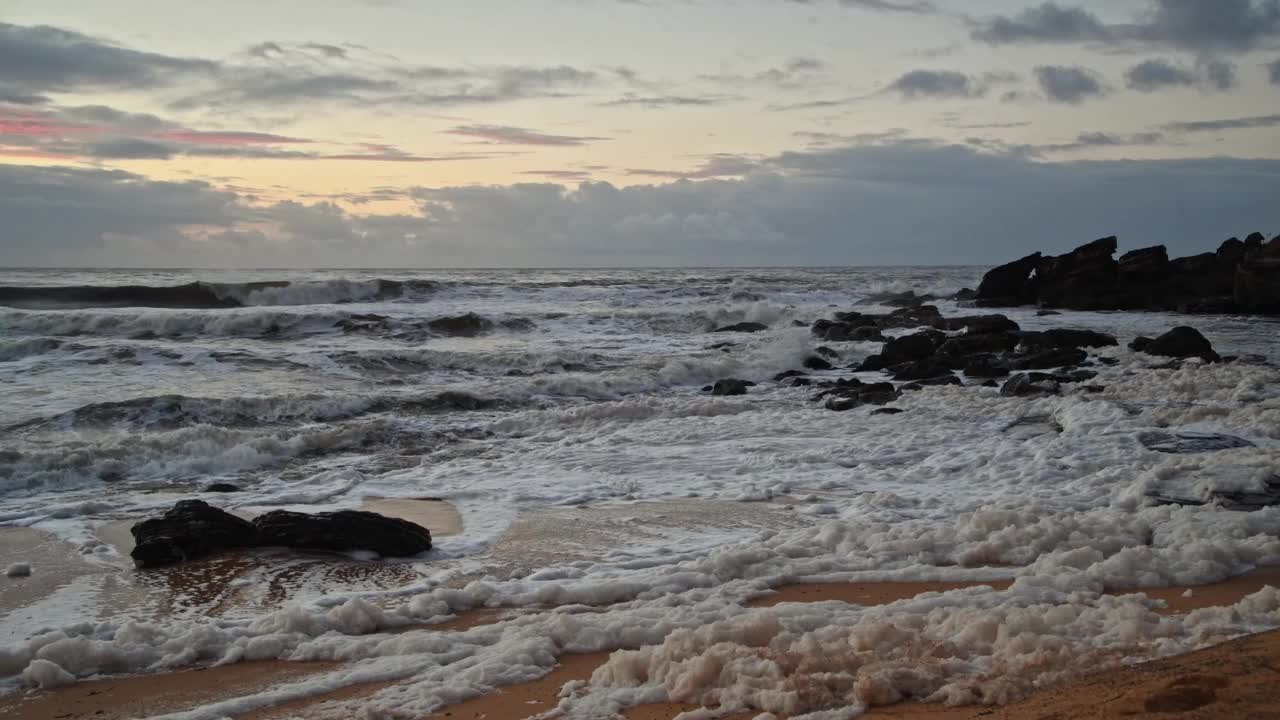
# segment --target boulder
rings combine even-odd
[[[136,544],[130,554],[137,568],[149,568],[173,564],[206,556],[229,549],[253,547],[259,543],[257,528],[248,521],[212,506],[202,500],[182,500],[160,517],[145,520],[132,525],[131,532]]]
[[[1168,357],[1180,358],[1199,357],[1208,362],[1216,362],[1220,359],[1210,343],[1199,331],[1187,326],[1178,326],[1141,347],[1141,351],[1147,354]]]
[[[718,333],[756,333],[768,330],[768,326],[762,323],[750,322],[742,322],[735,324],[726,326],[715,329],[713,332]]]
[[[902,385],[898,390],[905,391],[918,391],[931,386],[963,385],[963,383],[959,378],[952,374],[948,374],[919,380]]]
[[[980,355],[969,358],[963,369],[963,373],[966,377],[981,378],[996,378],[1005,377],[1010,374],[1010,369],[1007,363],[993,355]]]
[[[1117,265],[1122,281],[1160,277],[1168,273],[1170,262],[1166,247],[1161,245],[1134,250],[1126,253],[1120,257]]]
[[[839,359],[840,357],[839,353],[830,347],[824,346],[819,346],[813,350],[816,354],[826,358],[835,359]]]
[[[239,492],[240,488],[234,484],[223,482],[215,482],[205,487],[204,492],[225,493],[230,493]]]
[[[439,318],[428,322],[426,327],[433,332],[444,335],[467,337],[473,337],[490,331],[493,327],[493,322],[474,313],[468,313],[464,315]]]
[[[922,305],[917,307],[910,307],[896,310],[878,319],[878,325],[882,328],[899,328],[932,327],[944,320],[937,306],[930,305]]]
[[[746,395],[748,391],[749,383],[742,380],[731,378],[718,380],[714,383],[711,389],[711,394],[717,396],[733,396]]]
[[[905,411],[899,408],[889,407],[885,407],[872,411],[871,415],[875,416],[886,415],[894,415],[903,413]]]
[[[1149,346],[1153,339],[1145,336],[1138,336],[1128,344],[1128,348],[1136,352],[1142,352]]]
[[[917,295],[912,289],[908,291],[873,294],[860,302],[864,304],[873,304],[901,308],[922,306],[926,301],[934,300],[933,296],[927,294]]]
[[[315,514],[309,514],[278,510],[254,518],[253,525],[257,531],[259,543],[264,546],[282,546],[297,549],[336,551],[370,551],[384,557],[412,557],[431,549],[433,543],[428,529],[403,519],[383,516],[372,512],[348,510]]]
[[[1068,348],[1079,348],[1083,347],[1094,348],[1118,346],[1117,338],[1108,334],[1090,330],[1063,328],[1055,328],[1041,332],[1028,332],[1021,335],[1022,344],[1029,348],[1045,349]]]
[[[899,391],[890,383],[884,382],[869,384],[862,383],[853,378],[848,381],[842,382],[835,388],[819,395],[815,399],[827,398],[826,408],[840,413],[865,404],[884,405],[899,398]]]
[[[771,379],[775,382],[781,382],[790,378],[805,377],[807,373],[797,370],[789,370],[777,374]]]
[[[889,340],[883,346],[880,355],[886,366],[919,360],[929,357],[947,340],[946,335],[936,330],[927,330]]]
[[[932,358],[905,363],[894,367],[893,379],[900,381],[916,381],[930,379],[945,376],[952,377],[952,369],[949,364],[944,363]]]
[[[947,339],[936,351],[938,356],[950,358],[962,358],[976,354],[995,353],[1012,351],[1018,345],[1020,340],[1019,336],[1013,333],[986,333],[974,335],[967,334]]]
[[[876,354],[867,356],[860,364],[852,368],[856,372],[871,372],[883,370],[888,366],[882,355]]]
[[[1043,257],[1041,253],[1037,252],[991,270],[985,274],[977,291],[977,300],[982,304],[990,306],[1027,304],[1033,299],[1028,283],[1032,273],[1038,267]]]
[[[1089,356],[1085,351],[1078,348],[1056,348],[1010,358],[1009,364],[1012,369],[1019,370],[1042,369],[1083,364]]]
[[[802,364],[806,369],[821,371],[833,369],[834,366],[827,360],[816,355],[806,357]]]

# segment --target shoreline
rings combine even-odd
[[[255,661],[228,665],[185,668],[173,671],[85,680],[52,690],[23,692],[0,696],[0,714],[18,720],[51,720],[81,716],[104,720],[127,720],[141,711],[157,714],[181,712],[206,704],[254,694],[281,683],[307,679],[342,667],[337,662]],[[1171,658],[1158,659],[1105,672],[1100,678],[1086,677],[1056,688],[1046,688],[1004,707],[947,707],[912,702],[871,709],[864,717],[933,720],[955,720],[974,717],[1030,718],[1020,708],[1079,700],[1062,688],[1094,683],[1143,687],[1149,666],[1168,667],[1175,674],[1183,664],[1198,664],[1201,656],[1217,657],[1218,648],[1240,642],[1255,643],[1258,652],[1280,664],[1280,629],[1252,635]],[[491,692],[440,708],[425,720],[456,720],[475,717],[487,720],[524,720],[554,707],[565,683],[588,680],[594,671],[609,660],[614,651],[565,654],[550,672],[535,680],[497,688]],[[747,604],[762,609],[786,603],[846,602],[873,607],[932,593],[985,586],[998,590],[1012,584],[1007,581],[795,584],[784,586]],[[1228,605],[1267,585],[1280,587],[1280,567],[1268,567],[1205,586],[1116,591],[1108,595],[1143,594],[1169,604],[1160,614],[1182,614],[1198,609]],[[291,717],[307,717],[324,703],[356,700],[398,684],[394,681],[358,684],[234,715],[237,720],[280,720]],[[405,627],[388,634],[461,631],[510,618],[512,609],[477,609],[439,625]],[[697,707],[678,703],[658,703],[631,707],[622,714],[628,720],[668,720]],[[1163,697],[1155,687],[1153,697]],[[749,719],[757,713],[740,715]]]

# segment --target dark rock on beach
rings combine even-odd
[[[225,493],[230,493],[239,492],[241,488],[231,483],[219,482],[211,484],[204,488],[204,492]]]
[[[807,369],[820,371],[831,370],[834,366],[827,360],[815,355],[806,358],[802,364]]]
[[[255,518],[253,525],[257,530],[259,544],[263,546],[282,546],[297,549],[337,551],[372,551],[384,557],[412,557],[431,549],[432,539],[428,530],[412,522],[371,512],[350,510],[313,514],[276,510]]]
[[[1018,374],[1009,379],[1001,388],[1000,394],[1009,397],[1031,397],[1055,395],[1059,394],[1059,386],[1057,382],[1042,375],[1033,376],[1032,374]]]
[[[1153,340],[1133,348],[1147,354],[1178,358],[1200,357],[1207,362],[1216,362],[1220,360],[1212,345],[1199,331],[1187,326],[1178,326]]]
[[[138,568],[158,567],[200,558],[229,549],[252,547],[259,543],[256,527],[248,521],[214,507],[200,500],[185,500],[179,502],[161,517],[144,520],[132,526],[131,533],[136,543],[130,555]]]
[[[887,366],[924,359],[932,355],[948,339],[945,334],[936,330],[927,330],[892,339],[886,342],[881,351],[880,356]]]
[[[889,407],[885,407],[872,411],[871,415],[875,416],[886,415],[895,415],[904,413],[905,411],[899,408]]]

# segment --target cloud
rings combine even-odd
[[[1212,120],[1176,122],[1163,125],[1164,129],[1175,132],[1191,133],[1198,132],[1215,132],[1227,130],[1252,129],[1280,127],[1280,115],[1258,116],[1220,119]]]
[[[1168,140],[1163,133],[1153,131],[1129,134],[1112,133],[1096,132],[1082,132],[1071,142],[1030,146],[1025,146],[1026,150],[1037,154],[1052,153],[1065,153],[1091,150],[1099,148],[1146,147],[1168,144]]]
[[[3,70],[3,79],[10,91],[24,92],[34,96],[55,92],[149,89],[170,84],[183,79],[211,77],[218,69],[217,63],[199,59],[175,57],[133,50],[75,32],[47,26],[21,26],[0,22],[0,66]]]
[[[1280,191],[1280,161],[1225,158],[1045,163],[1018,152],[994,152],[921,141],[817,149],[756,159],[756,169],[742,177],[621,187],[588,181],[571,188],[552,183],[403,189],[417,208],[395,215],[357,214],[331,202],[263,204],[201,183],[165,183],[122,172],[0,165],[0,251],[8,264],[25,265],[286,266],[484,266],[499,258],[512,266],[959,264],[993,265],[1033,250],[1063,251],[1091,238],[1114,233],[1133,245],[1157,236],[1176,254],[1200,253],[1210,240],[1257,229],[1275,221],[1274,199]]]
[[[1194,68],[1174,63],[1166,59],[1160,58],[1141,62],[1131,67],[1125,74],[1127,87],[1140,92],[1148,93],[1170,88],[1198,87],[1203,90],[1227,91],[1235,87],[1237,82],[1235,64],[1229,61],[1218,59],[1201,59]]]
[[[970,21],[972,38],[990,45],[1038,43],[1093,43],[1174,48],[1199,52],[1243,52],[1263,46],[1280,38],[1280,0],[1146,0],[1144,8],[1127,23],[1105,23],[1096,15],[1081,7],[1065,6],[1049,1],[1012,15],[999,15]]]
[[[741,100],[741,96],[720,94],[686,95],[641,95],[633,93],[626,93],[620,98],[596,104],[600,107],[638,107],[646,109],[666,109],[682,107],[705,107],[716,106]]]
[[[931,2],[924,0],[837,0],[838,4],[850,8],[879,12],[921,14],[931,14],[937,12],[937,7]],[[815,0],[787,0],[796,4],[813,4]]]
[[[1268,77],[1271,84],[1276,85],[1280,85],[1280,58],[1267,65]]]
[[[789,60],[780,66],[766,69],[752,74],[723,74],[701,75],[699,79],[710,82],[737,87],[756,85],[782,90],[792,91],[806,89],[823,82],[827,66],[820,59],[809,57],[797,57]]]
[[[625,170],[627,175],[670,179],[702,179],[744,176],[760,167],[759,160],[741,155],[723,153],[707,156],[699,167],[689,170],[630,169]]]
[[[554,135],[517,127],[492,125],[468,125],[455,127],[445,132],[454,135],[476,139],[487,144],[547,146],[580,146],[599,141],[609,140],[611,138],[589,136]]]
[[[985,86],[967,75],[955,71],[913,70],[904,74],[888,85],[882,92],[898,93],[906,99],[929,98],[965,98],[978,97],[985,93]]]
[[[1098,74],[1091,70],[1076,66],[1038,66],[1032,71],[1041,89],[1050,101],[1068,104],[1079,104],[1091,98],[1107,95],[1107,91]]]

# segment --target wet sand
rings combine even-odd
[[[1228,691],[1239,690],[1242,698],[1223,702],[1242,703],[1262,714],[1233,714],[1219,706],[1216,714],[1178,716],[1190,718],[1205,717],[1280,718],[1280,683],[1274,682],[1280,663],[1280,634],[1270,633],[1177,658],[1117,671],[1078,684],[1091,688],[1087,696],[1067,689],[1047,691],[1005,708],[952,708],[917,704],[875,709],[865,717],[931,720],[956,720],[982,717],[1014,720],[1116,717],[1120,700],[1129,699],[1128,711],[1146,703],[1190,703],[1185,697],[1232,697]],[[36,720],[82,717],[111,720],[135,717],[142,701],[148,713],[175,712],[215,700],[251,694],[273,685],[331,669],[334,665],[321,663],[259,662],[206,669],[82,682],[52,691],[0,698],[0,716]],[[535,681],[516,685],[436,711],[428,720],[524,720],[554,707],[565,682],[586,679],[609,658],[609,653],[567,654],[551,673]],[[835,600],[875,606],[923,594],[979,586],[1007,587],[1006,581],[965,583],[859,583],[794,585],[752,603],[763,608],[783,602],[813,602]],[[1169,601],[1168,612],[1185,612],[1198,608],[1229,604],[1267,584],[1280,585],[1280,568],[1270,568],[1213,585],[1193,589],[1189,598],[1184,587],[1147,591],[1147,595]],[[309,716],[327,702],[359,700],[395,683],[373,683],[355,686],[239,716],[240,720],[273,720]],[[409,629],[460,630],[504,619],[511,611],[488,609],[465,614],[447,624]],[[628,720],[668,720],[694,707],[677,704],[656,704],[629,709],[625,715]],[[1221,656],[1233,661],[1212,676],[1228,680],[1177,680],[1214,665]],[[1230,647],[1248,647],[1248,663],[1232,657]],[[1139,708],[1135,718],[1150,712]]]

